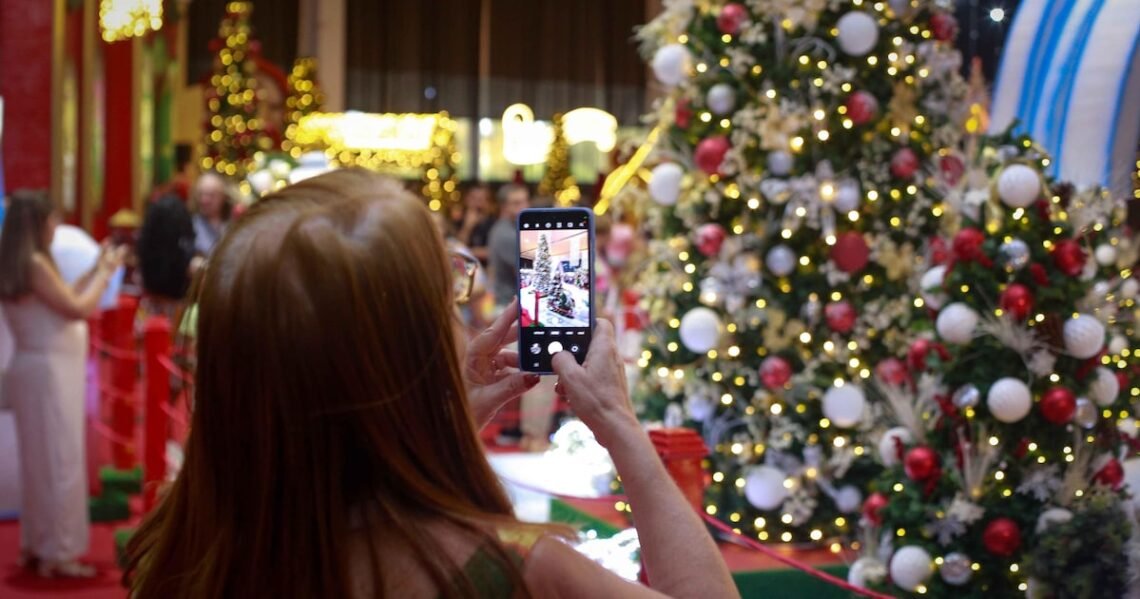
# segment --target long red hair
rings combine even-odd
[[[424,524],[441,520],[482,539],[525,595],[521,575],[493,534],[494,526],[518,526],[509,501],[484,456],[466,400],[453,324],[453,292],[443,243],[424,205],[392,180],[362,171],[344,170],[307,180],[269,197],[239,220],[216,249],[203,279],[199,303],[195,404],[183,467],[167,495],[130,541],[127,577],[135,598],[222,597],[347,597],[353,595],[348,548],[352,513],[363,515],[376,543],[395,542],[410,548],[442,596],[472,596],[475,589]],[[377,597],[387,587],[371,539],[369,548]]]

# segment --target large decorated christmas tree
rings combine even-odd
[[[872,2],[857,0],[750,0],[744,3],[675,0],[638,34],[657,78],[668,91],[652,118],[661,134],[648,190],[657,207],[648,214],[656,234],[642,286],[651,322],[640,364],[646,376],[635,391],[647,417],[700,427],[714,451],[707,511],[761,541],[821,543],[851,534],[857,521],[865,487],[878,470],[862,437],[872,426],[878,392],[870,383],[875,372],[891,376],[906,367],[892,355],[905,353],[918,275],[942,211],[939,187],[961,174],[960,164],[938,153],[959,138],[964,83],[957,73],[961,59],[952,46],[956,26],[944,3],[919,1]]]
[[[965,152],[966,175],[946,195],[958,229],[923,279],[922,298],[933,326],[912,341],[907,371],[876,381],[889,400],[876,453],[886,467],[864,505],[864,555],[852,566],[850,581],[902,596],[965,597],[1117,597],[1140,583],[1133,558],[1140,558],[1132,537],[1133,508],[1122,499],[1123,459],[1137,432],[1128,399],[1140,393],[1130,378],[1135,299],[1140,289],[1130,270],[1138,257],[1133,243],[1119,234],[1120,207],[1098,189],[1077,190],[1066,184],[1048,184],[1040,172],[1049,162],[1030,140],[1004,136],[972,142]]]

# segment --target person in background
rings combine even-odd
[[[476,427],[534,377],[517,372],[517,355],[506,349],[518,310],[512,303],[487,331],[467,343],[454,315],[469,271],[455,272],[424,204],[386,177],[345,169],[288,187],[253,207],[218,246],[203,279],[194,408],[184,464],[170,490],[128,544],[126,576],[133,599],[219,597],[427,597],[499,599],[522,597],[737,597],[729,572],[703,524],[671,479],[632,410],[613,345],[612,326],[601,320],[584,367],[564,352],[554,358],[561,386],[578,414],[612,455],[634,510],[651,590],[620,578],[565,544],[566,529],[519,522],[477,439]]]
[[[0,305],[15,338],[15,353],[2,381],[4,397],[13,410],[20,452],[21,502],[21,563],[44,577],[92,577],[95,569],[78,561],[88,548],[89,536],[84,430],[85,363],[87,346],[87,319],[95,310],[113,272],[121,265],[125,249],[105,247],[93,269],[70,286],[62,279],[49,250],[60,217],[44,192],[21,191],[13,192],[0,240]]]
[[[145,293],[141,312],[147,315],[161,314],[172,320],[180,308],[194,274],[200,267],[203,261],[202,256],[196,256],[194,219],[178,195],[169,192],[155,200],[146,210],[136,245],[138,264],[142,287]]]
[[[485,185],[477,184],[468,190],[463,199],[463,206],[464,210],[461,222],[456,223],[456,236],[485,266],[488,262],[488,244],[490,232],[497,219],[492,207],[490,191]]]
[[[492,282],[492,291],[496,307],[506,306],[516,297],[518,259],[517,236],[517,219],[519,214],[529,206],[530,195],[526,186],[512,183],[502,186],[498,192],[499,217],[490,231],[488,242],[488,267]]]
[[[208,257],[216,244],[229,225],[235,202],[226,180],[219,174],[213,171],[207,171],[198,178],[192,194],[192,207],[195,213],[193,217],[193,227],[195,235],[194,245],[195,253],[200,256]]]

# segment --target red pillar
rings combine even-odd
[[[103,45],[105,82],[105,145],[103,205],[95,220],[95,236],[100,239],[108,233],[107,220],[122,208],[132,208],[136,176],[135,172],[138,149],[135,143],[137,125],[134,102],[136,77],[135,66],[134,38]]]
[[[160,356],[170,357],[172,344],[171,322],[162,317],[150,317],[144,325],[145,386],[144,439],[143,443],[144,457],[144,512],[148,512],[155,504],[157,491],[166,476],[166,466],[167,416],[162,407],[164,403],[169,404],[171,396],[170,374],[160,362]]]
[[[109,350],[109,386],[111,393],[104,396],[104,400],[110,403],[110,427],[116,438],[112,443],[112,461],[116,469],[129,469],[138,465],[135,429],[138,375],[138,356],[134,333],[134,321],[137,308],[137,299],[122,295],[114,308],[104,311],[102,325],[105,343]]]
[[[52,63],[55,38],[54,23],[56,2],[48,0],[0,0],[0,64],[4,65],[0,83],[0,94],[4,99],[3,154],[6,189],[31,188],[49,189],[52,183]]]

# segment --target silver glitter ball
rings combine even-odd
[[[813,327],[819,323],[822,315],[822,303],[818,300],[809,300],[802,305],[800,317],[811,326]]]
[[[980,392],[978,388],[970,383],[961,387],[955,391],[952,397],[953,404],[959,409],[963,409],[976,406],[979,402],[980,398]]]
[[[940,568],[940,575],[947,584],[958,586],[964,585],[969,582],[972,576],[971,561],[966,555],[958,552],[953,552],[944,556],[942,564]]]
[[[1001,265],[1010,272],[1019,270],[1025,267],[1030,262],[1030,250],[1028,244],[1022,240],[1016,238],[1002,244],[999,248],[999,256]]]
[[[1098,418],[1098,410],[1096,405],[1087,398],[1081,397],[1076,400],[1076,409],[1073,421],[1086,429],[1091,429],[1097,424]]]

